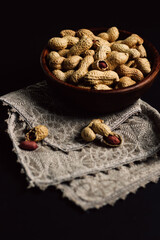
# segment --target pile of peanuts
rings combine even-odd
[[[67,29],[60,31],[60,37],[52,37],[48,42],[49,52],[47,56],[47,63],[54,76],[61,80],[80,87],[99,90],[108,90],[125,88],[133,85],[144,79],[144,78],[151,70],[151,65],[147,57],[147,52],[143,45],[144,40],[136,34],[132,34],[128,37],[122,40],[119,39],[119,31],[117,27],[111,27],[105,32],[100,32],[97,36],[93,34],[93,32],[88,29],[80,29],[77,31]]]

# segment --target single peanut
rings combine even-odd
[[[93,130],[89,127],[88,126],[84,128],[81,132],[81,136],[85,141],[90,142],[95,140],[96,136],[96,135]]]
[[[125,77],[121,77],[119,80],[119,81],[115,87],[115,89],[119,89],[131,86],[136,84],[136,81],[132,80],[130,77],[124,76]]]
[[[97,60],[93,62],[92,65],[92,69],[95,70],[99,70],[104,71],[108,69],[108,65],[105,60]]]
[[[66,36],[70,35],[68,36],[73,36],[74,37],[76,33],[74,30],[69,29],[65,29],[61,31],[60,34],[62,37]]]
[[[114,134],[110,134],[107,136],[103,136],[103,141],[107,146],[112,147],[116,147],[120,146],[122,142],[122,137],[121,139],[120,135],[113,133]]]
[[[96,134],[99,134],[103,136],[103,142],[107,145],[111,147],[116,147],[120,146],[121,142],[122,144],[122,140],[121,136],[111,131],[110,127],[103,122],[102,123],[98,122],[94,121],[91,127]]]
[[[60,50],[64,49],[68,47],[70,47],[77,43],[79,40],[79,38],[68,35],[65,36],[61,38],[62,37],[55,37],[51,38],[48,42],[48,46],[53,50]]]
[[[111,53],[111,48],[109,46],[105,45],[99,45],[101,46],[97,47],[95,52],[94,59],[97,60],[105,60],[107,57],[107,55],[110,51]]]
[[[67,48],[68,41],[67,40],[67,39],[62,38],[58,37],[55,37],[51,38],[48,42],[48,46],[53,50],[59,50]]]
[[[143,74],[139,69],[135,68],[131,68],[127,66],[124,64],[119,66],[116,68],[116,71],[120,77],[121,77],[125,76],[130,77],[137,82],[141,81],[142,79],[143,81],[144,76]]]
[[[109,69],[112,70],[113,70],[118,66],[127,62],[127,61],[129,57],[129,55],[130,54],[121,52],[113,51],[109,53],[108,53],[106,61],[107,64]]]
[[[47,58],[49,62],[49,66],[53,69],[61,69],[62,67],[62,62],[63,62],[65,58],[60,56],[58,52],[54,51],[52,51],[48,54]]]
[[[62,81],[67,81],[74,72],[74,70],[69,70],[65,72],[62,71],[57,69],[58,70],[53,70],[52,72],[55,76],[56,77]]]
[[[29,141],[33,141],[37,142],[42,140],[46,137],[48,136],[48,131],[47,127],[46,127],[43,125],[37,125],[37,126],[31,129],[26,135],[26,140]]]
[[[93,70],[89,71],[88,71],[86,75],[84,77],[84,81],[87,85],[87,83],[93,85],[95,85],[100,83],[108,85],[112,85],[114,82],[118,82],[119,81],[119,77],[117,73],[114,71],[109,70],[105,71]]]
[[[74,37],[70,35],[67,35],[62,38],[67,40],[67,48],[69,48],[78,43],[79,42],[79,38],[78,37]]]
[[[95,36],[91,30],[87,29],[80,29],[76,32],[76,36],[80,38],[83,38],[81,37],[86,36],[93,40],[93,38],[94,40],[96,36]]]
[[[75,68],[79,63],[82,59],[82,57],[74,55],[75,56],[71,56],[65,59],[64,58],[63,64],[63,68],[66,70],[70,70]]]
[[[22,141],[19,146],[21,149],[27,150],[31,151],[36,149],[37,147],[38,149],[38,146],[36,142],[34,141],[28,141],[24,140],[26,141]]]
[[[138,46],[142,44],[143,44],[144,40],[139,36],[136,34],[132,34],[132,35],[123,40],[121,43],[128,45],[130,48]]]
[[[147,53],[146,50],[143,45],[139,45],[138,47],[137,45],[137,50],[139,51],[140,55],[140,57],[147,57]]]
[[[103,136],[107,136],[112,133],[112,132],[109,126],[108,127],[105,123],[93,122],[92,126],[91,127],[96,134],[99,134]]]
[[[92,125],[95,123],[101,123],[104,121],[100,119],[94,119],[88,124],[88,127],[87,125],[84,129],[83,128],[81,132],[81,136],[85,141],[89,142],[93,141],[96,137],[96,135],[92,129]]]
[[[135,64],[136,62],[136,67],[145,75],[149,74],[151,71],[151,66],[149,60],[146,58],[138,58],[137,60],[136,58]]]
[[[68,57],[71,56],[76,55],[80,55],[86,51],[87,50],[91,48],[93,43],[90,37],[89,39],[87,36],[83,36],[79,41],[79,42],[71,47],[67,55]]]
[[[88,126],[84,128],[81,132],[81,136],[85,141],[90,142],[96,139],[96,134],[103,136],[103,142],[107,145],[113,147],[117,147],[122,143],[122,139],[121,136],[111,131],[110,127],[104,123],[105,122],[101,119],[93,119],[89,124]]]
[[[75,84],[75,83],[77,84],[80,79],[81,79],[87,74],[89,66],[94,62],[94,60],[93,56],[88,55],[83,59],[81,60],[80,64],[79,69],[74,72],[71,76],[70,78],[71,82]]]
[[[103,39],[99,37],[97,37],[93,40],[93,44],[92,48],[95,49],[96,49],[101,46],[106,46],[110,47],[110,43],[106,40]]]
[[[137,49],[131,48],[128,47],[128,45],[120,43],[115,43],[117,42],[113,43],[111,47],[112,51],[116,51],[120,52],[127,53],[129,54],[129,58],[132,59],[138,58],[140,57],[140,53]]]
[[[113,42],[117,40],[119,36],[119,29],[118,31],[117,27],[112,27],[108,29],[107,32],[103,32],[99,34],[98,33],[98,37],[102,37],[101,38],[110,42]]]

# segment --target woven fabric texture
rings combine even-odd
[[[49,186],[53,185],[62,191],[64,195],[85,209],[97,207],[98,208],[108,203],[112,204],[120,198],[122,198],[139,187],[157,179],[159,175],[159,164],[158,157],[154,157],[160,148],[160,113],[145,102],[140,99],[133,105],[120,112],[112,114],[89,116],[85,113],[74,111],[71,106],[65,107],[63,102],[55,97],[50,95],[46,82],[38,83],[0,97],[3,104],[8,106],[9,115],[7,120],[8,126],[8,133],[13,143],[13,148],[17,155],[17,159],[21,164],[26,174],[30,186],[37,186],[43,190]],[[98,137],[93,143],[86,143],[81,139],[80,134],[81,129],[87,125],[93,118],[101,118],[116,132],[122,136],[123,142],[121,146],[117,148],[108,148],[103,145],[101,137]],[[49,130],[49,136],[43,141],[38,143],[38,148],[34,151],[25,151],[19,148],[19,143],[24,138],[27,131],[39,124],[45,125]],[[125,166],[129,163],[129,167]]]

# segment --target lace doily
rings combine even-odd
[[[98,207],[110,202],[114,202],[119,197],[113,198],[110,194],[111,200],[107,200],[109,195],[105,193],[102,200],[95,200],[94,194],[92,194],[92,200],[84,206],[79,199],[83,199],[79,192],[83,192],[83,198],[86,198],[87,191],[82,190],[74,191],[80,186],[91,183],[92,187],[100,185],[100,180],[110,179],[111,175],[107,171],[117,173],[115,168],[119,168],[117,176],[119,176],[115,183],[117,187],[111,182],[111,188],[118,189],[118,180],[121,174],[123,175],[125,169],[126,174],[132,178],[128,180],[127,193],[131,188],[133,175],[131,169],[124,166],[126,164],[133,163],[138,161],[143,161],[154,155],[160,150],[160,115],[156,110],[146,103],[141,100],[139,100],[134,104],[121,112],[104,116],[88,116],[84,113],[75,112],[71,107],[65,107],[63,102],[49,94],[46,82],[44,81],[1,97],[0,100],[9,107],[9,116],[7,120],[8,126],[8,132],[13,142],[13,146],[19,161],[22,165],[26,173],[30,186],[37,186],[42,189],[44,189],[51,185],[55,185],[64,192],[64,195],[76,202],[85,209],[92,207]],[[106,148],[101,143],[101,138],[99,138],[93,143],[86,144],[82,140],[79,134],[81,129],[89,123],[92,118],[102,118],[111,128],[122,136],[123,140],[123,144],[117,148]],[[43,124],[49,128],[49,136],[42,143],[38,143],[39,147],[34,151],[31,152],[20,149],[19,144],[21,140],[25,135],[26,130],[39,124]],[[120,190],[116,190],[117,196],[121,197]],[[145,184],[152,179],[148,176],[147,180],[144,180]],[[102,184],[101,188],[105,191],[106,186]],[[139,182],[135,187],[141,186],[139,178]],[[145,163],[142,162],[142,166],[146,167]],[[65,185],[65,181],[71,181]],[[124,174],[124,179],[128,176]],[[94,174],[90,177],[88,174]]]
[[[99,208],[107,204],[114,205],[117,200],[121,199],[125,199],[129,193],[136,193],[139,187],[145,188],[146,184],[150,182],[156,183],[159,179],[160,175],[160,159],[157,155],[152,158],[150,158],[146,161],[139,164],[131,164],[126,166],[122,166],[118,169],[113,169],[109,171],[104,172],[100,172],[96,174],[92,175],[87,175],[81,178],[75,179],[69,182],[57,185],[57,189],[59,189],[63,192],[63,196],[71,200],[81,207],[82,209],[87,210],[91,208]]]

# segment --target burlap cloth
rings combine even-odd
[[[13,143],[13,150],[17,155],[17,161],[20,162],[29,182],[29,187],[36,186],[43,190],[52,185],[61,190],[65,196],[86,210],[90,208],[98,208],[108,204],[113,204],[120,198],[124,199],[129,193],[134,192],[140,187],[145,185],[151,181],[156,182],[160,175],[160,158],[158,155],[160,148],[160,115],[158,111],[145,102],[140,99],[131,106],[120,112],[103,116],[99,115],[90,116],[86,113],[79,112],[72,109],[71,105],[64,105],[63,100],[61,101],[49,93],[47,84],[44,80],[43,82],[38,83],[0,97],[3,104],[8,106],[8,117],[7,121],[8,127],[7,131]],[[101,118],[116,132],[122,136],[123,140],[123,144],[117,148],[110,148],[104,147],[101,143],[101,137],[91,143],[86,143],[81,139],[80,134],[81,129],[87,125],[93,118]],[[25,136],[26,131],[39,124],[43,124],[49,128],[49,136],[43,141],[38,143],[38,148],[34,151],[26,151],[19,148],[19,143]]]

